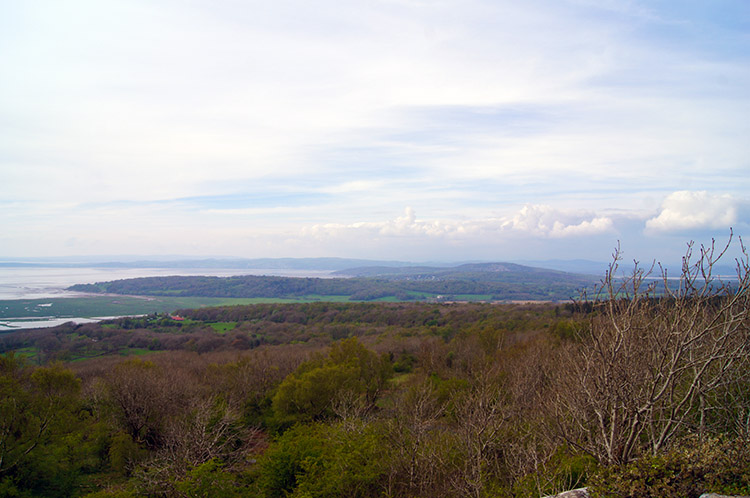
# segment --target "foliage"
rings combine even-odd
[[[137,498],[135,492],[129,489],[125,488],[107,488],[94,492],[83,495],[82,498]]]
[[[740,439],[728,440],[713,438],[701,441],[696,437],[690,437],[668,452],[641,458],[627,465],[604,467],[593,478],[590,483],[593,497],[612,498],[696,498],[709,491],[734,495],[750,495],[750,448],[745,440]]]
[[[631,291],[643,275],[635,274],[627,295],[614,278],[609,299],[566,306],[551,304],[508,305],[469,303],[350,303],[264,304],[178,311],[184,320],[155,315],[0,336],[1,349],[36,348],[41,366],[33,366],[10,352],[0,358],[0,496],[170,496],[231,496],[300,497],[329,496],[488,497],[537,496],[587,484],[601,496],[695,496],[701,492],[749,493],[750,394],[745,339],[748,323],[741,278],[719,293],[679,295],[670,283],[658,296]],[[78,358],[97,356],[67,364],[75,373],[47,360],[56,357]],[[117,351],[152,351],[147,357],[119,358]],[[699,279],[687,280],[694,293]]]
[[[702,247],[697,261],[692,262],[690,250],[683,261],[683,270],[676,282],[662,274],[660,296],[655,298],[656,285],[647,283],[648,272],[636,266],[632,276],[621,280],[615,278],[619,256],[615,253],[615,260],[603,283],[604,300],[597,302],[586,326],[579,329],[578,342],[561,349],[560,362],[573,375],[557,375],[558,417],[573,422],[561,428],[567,441],[596,457],[602,463],[623,464],[646,452],[657,455],[672,443],[692,430],[702,434],[713,430],[707,424],[716,409],[712,403],[728,385],[750,381],[750,263],[747,257],[738,263],[738,273],[735,282],[723,282],[713,277],[713,269],[728,249],[728,245],[722,250]],[[749,394],[734,399],[743,417],[750,406]]]
[[[121,318],[109,322],[76,325],[66,324],[53,328],[13,332],[0,334],[0,353],[13,350],[34,353],[33,361],[40,363],[57,358],[67,361],[78,361],[102,356],[127,355],[158,351],[188,350],[200,353],[231,350],[247,350],[270,344],[282,344],[294,342],[329,342],[353,336],[411,336],[432,335],[442,337],[446,342],[461,332],[473,334],[478,330],[524,334],[545,327],[555,308],[553,304],[517,305],[493,305],[476,303],[431,304],[421,303],[312,303],[308,304],[267,304],[248,306],[234,306],[177,311],[185,320],[177,321],[166,315],[151,315]],[[224,323],[237,324],[232,330],[222,333],[216,331],[213,326]],[[399,355],[413,351],[400,350]]]
[[[537,497],[541,495],[554,495],[563,491],[582,487],[596,471],[597,467],[596,461],[589,455],[573,452],[567,446],[560,446],[543,467],[519,480],[513,487],[513,495],[519,497]]]
[[[24,495],[24,490],[58,496],[63,495],[75,486],[77,473],[76,437],[69,432],[78,422],[76,411],[79,405],[80,382],[71,371],[65,369],[59,364],[33,369],[12,354],[0,358],[0,480],[5,493]]]
[[[237,487],[234,476],[223,469],[223,465],[215,459],[212,459],[191,469],[183,479],[178,481],[175,486],[177,492],[181,497],[190,498],[231,498],[238,497],[243,495]]]
[[[289,299],[310,298],[314,296],[349,296],[350,300],[370,301],[385,298],[395,298],[399,300],[410,300],[425,294],[435,298],[439,295],[446,296],[461,296],[477,300],[492,297],[504,300],[543,300],[548,299],[567,300],[577,293],[580,288],[593,284],[593,279],[585,276],[505,264],[500,272],[494,266],[468,265],[451,270],[433,269],[426,273],[396,275],[368,278],[300,278],[252,275],[223,277],[189,276],[149,277],[71,286],[70,290],[85,292],[178,297],[196,296],[209,297],[258,298],[282,298]]]
[[[219,306],[245,304],[252,304],[254,300],[246,298],[188,297],[161,296],[155,299],[147,299],[123,295],[115,298],[95,296],[35,299],[0,300],[0,319],[20,319],[27,322],[24,318],[32,316],[36,319],[47,318],[64,318],[138,315],[169,312],[179,308],[196,308],[208,306]],[[0,325],[0,332],[5,332],[4,328]]]
[[[146,450],[140,447],[127,432],[121,431],[114,435],[111,439],[108,454],[110,467],[114,470],[124,475],[129,475],[136,464],[145,459],[147,455]]]
[[[282,382],[273,398],[273,409],[281,420],[303,421],[320,419],[331,416],[337,403],[362,396],[366,404],[366,408],[372,406],[378,394],[392,373],[391,365],[387,358],[381,357],[366,348],[354,337],[333,344],[327,357],[320,356],[303,364]]]
[[[358,422],[353,427],[345,424],[329,425],[318,423],[307,425],[298,425],[287,431],[267,450],[258,464],[259,472],[257,487],[261,496],[271,498],[288,496],[299,497],[319,497],[342,496],[360,497],[380,495],[380,482],[384,474],[387,461],[383,456],[384,443],[382,434],[376,426]]]

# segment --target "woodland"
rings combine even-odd
[[[677,282],[638,267],[626,278],[617,277],[618,255],[597,290],[569,303],[308,303],[213,307],[0,335],[0,496],[107,497],[538,497],[586,485],[593,497],[698,497],[701,493],[750,494],[750,277],[747,258],[737,261],[737,276],[724,283],[711,272],[725,250],[711,246],[688,254]]]
[[[298,278],[250,275],[227,277],[183,276],[138,278],[71,286],[68,290],[91,293],[107,293],[127,295],[184,297],[189,296],[232,298],[275,298],[290,299],[311,298],[324,300],[331,297],[344,297],[352,301],[372,301],[376,300],[407,301],[433,299],[437,296],[449,300],[550,300],[565,301],[576,295],[579,289],[589,286],[598,281],[594,277],[506,263],[466,264],[455,268],[408,267],[404,268],[371,267],[351,269],[335,273],[349,278]]]

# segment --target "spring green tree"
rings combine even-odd
[[[72,428],[77,421],[76,413],[79,402],[80,383],[73,373],[57,363],[47,367],[34,368],[26,364],[22,358],[9,354],[0,357],[0,493],[11,495],[20,489],[39,488],[48,485],[58,488],[68,488],[73,485],[69,478],[73,475],[66,466],[69,462],[58,454],[64,451]]]
[[[283,380],[273,398],[273,407],[277,416],[290,422],[316,420],[332,416],[341,403],[356,403],[361,405],[364,410],[370,409],[392,373],[392,367],[387,357],[380,356],[368,349],[355,338],[350,338],[333,344],[328,354],[318,356],[302,364],[298,369]]]

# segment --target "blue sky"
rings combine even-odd
[[[500,0],[237,1],[41,0],[33,2],[0,2],[0,257],[113,254],[259,257],[330,256],[412,260],[607,259],[619,239],[627,258],[672,259],[683,253],[688,240],[705,241],[750,233],[750,7],[748,1]]]

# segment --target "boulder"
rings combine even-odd
[[[561,493],[556,495],[552,495],[542,498],[591,498],[586,488],[580,488]]]

